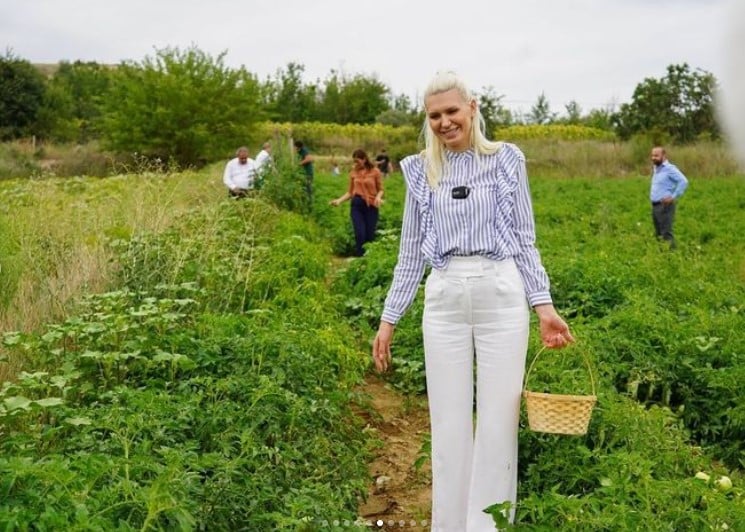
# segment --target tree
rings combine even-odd
[[[547,124],[553,122],[556,118],[556,113],[552,113],[550,110],[550,105],[545,93],[542,92],[538,97],[536,103],[531,108],[528,118],[528,122],[535,124]]]
[[[263,88],[266,108],[271,119],[276,121],[297,123],[316,119],[318,113],[317,104],[316,86],[305,84],[303,80],[303,75],[305,68],[302,64],[291,62],[283,69],[279,69],[276,74],[274,80],[268,80]]]
[[[358,74],[352,78],[344,80],[340,97],[347,114],[339,116],[338,122],[342,124],[348,123],[369,124],[374,123],[378,115],[389,108],[388,100],[389,88],[375,77]]]
[[[400,110],[394,109],[389,109],[379,114],[376,118],[376,122],[384,125],[388,125],[396,127],[407,125],[411,125],[412,121],[412,117],[410,114]]]
[[[410,97],[403,93],[390,97],[389,99],[388,108],[376,117],[376,122],[386,125],[390,125],[394,127],[408,125],[416,127],[422,127],[423,116],[412,103]]]
[[[102,133],[106,145],[117,152],[139,152],[148,157],[166,160],[172,158],[181,165],[193,165],[224,156],[245,141],[253,122],[263,118],[259,104],[260,93],[257,80],[243,68],[232,70],[224,66],[225,51],[214,58],[194,47],[182,51],[175,47],[157,50],[155,58],[147,57],[140,63],[126,62],[118,67],[112,79],[112,85],[103,105]]]
[[[77,61],[73,63],[62,62],[52,78],[48,83],[42,114],[48,126],[50,136],[56,140],[85,142],[99,136],[98,127],[101,116],[100,105],[109,87],[113,72],[111,67],[93,62]]]
[[[7,140],[34,133],[41,133],[36,128],[39,111],[43,105],[45,92],[45,81],[42,75],[30,62],[21,59],[14,55],[11,50],[7,50],[4,56],[0,56],[0,140]]]
[[[479,109],[485,122],[486,136],[491,139],[496,128],[508,126],[514,122],[514,118],[510,110],[504,107],[502,100],[505,95],[497,95],[494,86],[483,87],[481,92],[477,94]]]
[[[620,137],[626,139],[636,134],[657,132],[665,135],[679,142],[688,142],[694,140],[701,134],[707,134],[717,138],[721,132],[716,122],[713,95],[717,86],[716,78],[712,74],[700,69],[692,71],[687,63],[678,65],[668,65],[666,76],[660,79],[647,78],[637,85],[633,94],[631,103],[621,105],[619,112],[614,115],[613,120]]]
[[[582,119],[582,112],[581,108],[579,104],[575,99],[565,105],[565,108],[567,116],[565,120],[566,124],[579,124]]]
[[[587,115],[582,118],[582,124],[589,127],[611,131],[614,129],[613,124],[613,117],[614,113],[613,106],[606,106],[608,107],[592,109]]]
[[[413,105],[409,96],[403,93],[401,93],[393,97],[392,101],[391,108],[396,111],[400,111],[409,114],[416,114],[417,110],[415,105]]]
[[[388,97],[389,91],[388,87],[376,78],[358,74],[350,78],[340,74],[333,70],[325,81],[324,88],[319,97],[319,109],[318,120],[342,124],[352,123],[365,124],[374,123],[378,116],[389,109]]]

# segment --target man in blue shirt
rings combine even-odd
[[[654,166],[652,176],[650,194],[650,198],[652,205],[652,217],[657,237],[669,242],[671,249],[675,247],[675,243],[673,235],[673,224],[677,199],[681,197],[688,185],[688,180],[678,168],[667,160],[666,152],[663,147],[657,146],[652,149],[651,160]]]

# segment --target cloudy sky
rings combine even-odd
[[[463,76],[475,90],[492,85],[511,108],[526,111],[544,91],[555,111],[562,111],[566,103],[574,99],[585,110],[629,101],[636,85],[646,77],[663,77],[668,64],[684,62],[720,76],[723,63],[723,29],[727,24],[732,0],[405,0],[269,0],[263,1],[195,0],[0,0],[0,46],[20,57],[38,63],[81,60],[114,63],[127,59],[138,61],[162,47],[194,45],[213,55],[227,50],[226,63],[231,66],[243,65],[263,79],[291,61],[305,65],[307,82],[325,78],[332,69],[349,74],[375,74],[395,92],[418,96],[435,70],[453,69]]]

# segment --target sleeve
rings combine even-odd
[[[684,174],[675,166],[670,166],[670,176],[675,183],[676,186],[673,195],[674,199],[680,198],[688,187],[688,181]]]
[[[406,176],[411,170],[409,165],[402,161],[402,169],[406,177],[407,185],[398,260],[394,269],[393,280],[385,301],[381,320],[395,325],[405,313],[413,301],[424,273],[425,260],[421,249],[424,236],[421,226],[420,208],[411,187],[411,176]]]
[[[223,178],[223,182],[228,188],[232,189],[233,187],[232,175],[231,170],[231,162],[228,162],[225,167]]]
[[[552,304],[549,279],[541,262],[540,255],[535,246],[535,229],[534,218],[526,168],[525,157],[519,149],[513,146],[518,158],[518,164],[516,165],[517,179],[512,217],[513,229],[518,249],[518,253],[514,258],[523,282],[529,304],[533,307],[543,304]]]

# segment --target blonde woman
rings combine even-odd
[[[400,162],[407,186],[399,255],[373,347],[373,358],[378,371],[386,371],[391,361],[391,344],[396,324],[412,303],[427,264],[432,267],[426,281],[422,330],[431,425],[433,482],[432,505],[432,531],[495,531],[493,519],[482,510],[493,503],[515,502],[517,487],[517,442],[520,396],[528,342],[530,307],[538,314],[542,343],[554,349],[575,341],[568,327],[553,307],[548,279],[535,244],[534,222],[524,156],[515,145],[487,140],[484,135],[484,123],[473,94],[453,72],[437,74],[425,91],[424,151]],[[476,428],[473,424],[474,357],[476,362]]]

